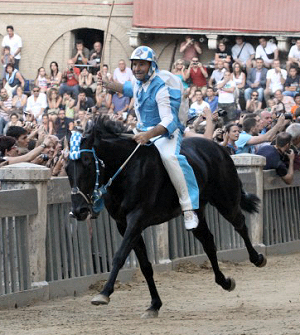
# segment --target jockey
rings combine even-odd
[[[182,140],[183,132],[187,115],[188,106],[183,96],[183,87],[180,79],[169,72],[158,69],[155,53],[151,48],[145,46],[141,46],[134,50],[131,56],[131,66],[134,76],[132,80],[123,84],[115,83],[110,83],[102,77],[103,85],[111,89],[122,92],[125,96],[134,97],[135,112],[138,120],[136,133],[134,139],[137,143],[146,144],[149,140],[153,141],[159,152],[163,163],[177,192],[182,210],[184,214],[185,227],[189,230],[196,228],[198,225],[198,218],[194,210],[199,209],[199,190],[193,170],[187,161],[186,157],[180,154],[180,147]]]

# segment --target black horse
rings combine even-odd
[[[153,277],[153,269],[148,259],[144,242],[141,233],[148,226],[160,224],[180,215],[181,211],[176,192],[163,165],[159,154],[154,145],[139,147],[122,171],[108,188],[104,196],[106,208],[117,224],[118,230],[124,238],[120,247],[113,259],[113,267],[108,280],[101,293],[93,298],[92,303],[96,305],[109,303],[109,298],[114,290],[114,284],[118,274],[132,248],[135,252],[142,272],[146,279],[151,295],[151,304],[144,315],[146,317],[153,317],[157,316],[162,303],[157,291]],[[200,192],[200,203],[197,212],[199,223],[198,227],[192,230],[193,234],[201,243],[212,265],[215,276],[215,281],[224,289],[230,291],[234,289],[235,283],[233,279],[225,277],[219,268],[213,236],[208,228],[204,213],[205,206],[208,202],[217,208],[222,215],[231,223],[243,239],[249,254],[250,262],[259,267],[266,265],[266,259],[262,254],[258,254],[252,245],[241,209],[245,210],[251,213],[257,211],[258,197],[244,192],[233,162],[226,150],[212,141],[202,138],[188,138],[183,140],[181,151],[187,158],[195,173]],[[130,138],[125,138],[120,134],[125,132],[124,126],[106,117],[97,119],[89,132],[82,138],[80,147],[81,151],[80,158],[76,160],[69,160],[67,167],[67,172],[72,189],[72,213],[79,220],[84,220],[92,210],[92,196],[97,176],[95,160],[101,159],[104,163],[98,175],[100,185],[106,183],[138,145]]]

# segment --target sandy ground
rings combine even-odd
[[[131,283],[121,284],[111,297],[111,303],[107,306],[94,306],[90,304],[91,297],[95,294],[95,290],[91,290],[84,296],[73,298],[66,298],[8,311],[0,311],[0,335],[7,335],[38,334],[45,335],[56,334],[60,335],[95,334],[144,334],[163,334],[246,335],[251,334],[267,335],[300,334],[300,254],[269,257],[267,266],[261,269],[256,268],[247,262],[237,264],[231,263],[220,263],[225,275],[235,278],[237,286],[235,290],[231,292],[224,291],[214,283],[212,271],[210,267],[187,264],[172,272],[156,274],[156,280],[163,304],[158,319],[141,319],[140,316],[147,307],[150,301],[148,290],[141,275],[137,275]]]

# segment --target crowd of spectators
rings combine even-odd
[[[299,74],[300,58],[300,39],[292,46],[286,60],[281,57],[275,42],[264,37],[259,38],[256,49],[241,36],[236,36],[234,45],[230,46],[227,40],[221,39],[210,66],[202,64],[203,48],[192,36],[186,36],[179,49],[183,56],[174,62],[172,73],[181,79],[185,92],[185,97],[189,100],[188,120],[184,136],[204,136],[213,140],[226,148],[230,154],[258,153],[268,158],[266,168],[273,167],[275,155],[287,167],[284,173],[281,163],[278,174],[290,183],[291,165],[298,169],[298,147],[300,136],[300,78]],[[101,114],[108,114],[114,119],[125,123],[131,130],[135,125],[134,102],[121,94],[108,91],[97,80],[98,70],[111,81],[122,83],[132,79],[132,72],[123,58],[119,60],[118,67],[111,72],[105,63],[100,69],[102,46],[101,41],[95,41],[92,50],[87,49],[81,40],[76,41],[73,52],[64,69],[60,70],[56,61],[52,61],[48,68],[40,67],[36,72],[34,86],[29,94],[24,94],[25,79],[19,70],[22,46],[22,39],[15,34],[12,26],[7,26],[7,34],[3,39],[1,60],[3,67],[3,77],[0,98],[0,153],[2,164],[10,164],[20,161],[30,161],[50,167],[55,175],[65,174],[63,167],[68,153],[65,147],[65,137],[74,129],[84,132],[91,123],[94,117]],[[287,137],[289,129],[294,129]],[[21,140],[26,136],[26,142]],[[292,146],[293,153],[289,151]]]

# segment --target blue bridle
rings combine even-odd
[[[94,188],[92,196],[90,198],[81,191],[78,186],[73,187],[71,191],[72,195],[80,194],[92,208],[93,214],[98,214],[102,210],[104,206],[104,202],[102,196],[108,191],[106,190],[107,186],[99,187],[99,183],[100,171],[99,162],[103,168],[104,166],[103,161],[97,157],[94,147],[91,149],[80,149],[81,140],[82,138],[82,134],[78,132],[73,132],[70,141],[70,151],[69,158],[72,160],[79,160],[82,152],[92,153],[94,158],[96,170],[96,179]]]
[[[92,208],[93,213],[97,214],[103,209],[104,205],[103,195],[107,193],[107,189],[123,169],[128,162],[140,146],[142,144],[138,144],[130,155],[122,165],[116,172],[108,181],[106,184],[99,187],[99,180],[100,174],[99,163],[100,161],[101,166],[105,167],[103,161],[97,157],[94,147],[91,149],[80,149],[81,140],[82,138],[82,134],[78,132],[73,132],[70,141],[70,151],[69,158],[72,160],[78,160],[80,157],[82,152],[87,152],[92,153],[95,161],[96,171],[96,179],[94,188],[93,193],[90,199],[77,187],[72,188],[71,195],[80,194]]]

